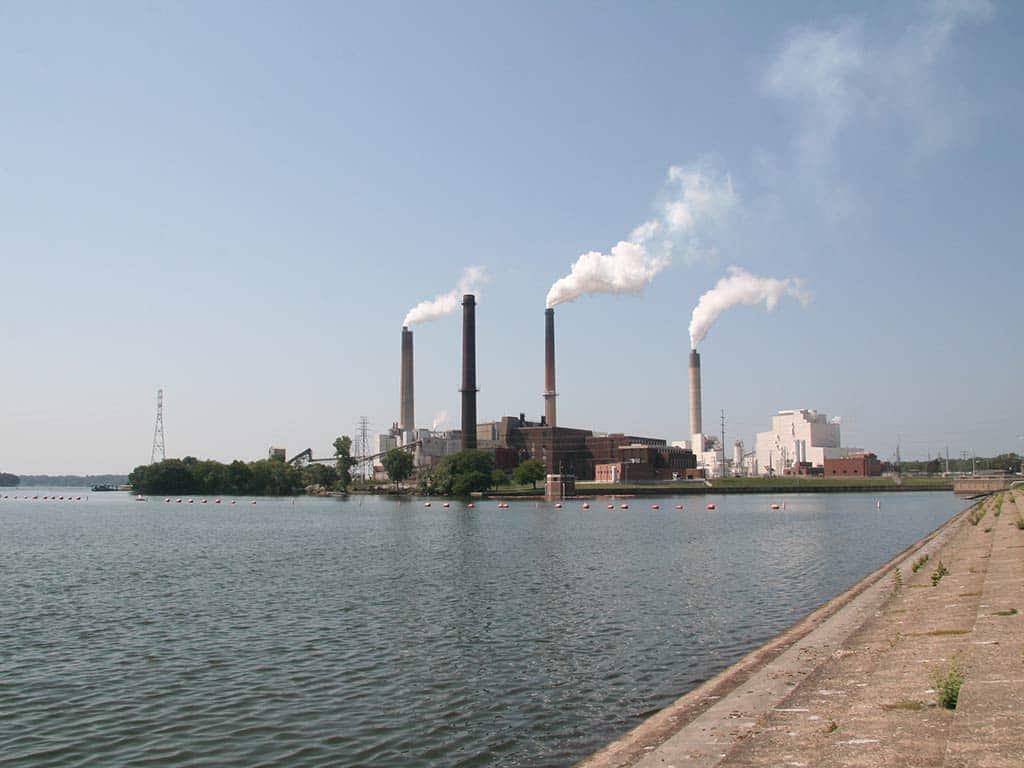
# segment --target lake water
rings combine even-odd
[[[193,504],[73,491],[82,501],[0,499],[0,765],[419,766],[569,766],[772,637],[951,517],[966,505],[947,493],[746,495],[629,500],[629,511],[569,502],[560,510],[536,501],[466,506],[379,498],[268,500]],[[10,496],[45,492],[3,489]]]

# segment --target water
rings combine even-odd
[[[963,507],[950,493],[689,497],[678,512],[674,500],[630,500],[631,510],[522,502],[498,511],[493,501],[470,508],[375,498],[270,500],[232,505],[139,503],[124,494],[91,494],[79,501],[0,500],[0,765],[477,766],[566,766],[583,757],[758,646],[934,528]]]

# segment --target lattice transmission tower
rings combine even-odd
[[[155,427],[151,455],[151,464],[156,462],[165,460],[165,443],[163,413],[163,389],[159,388],[157,394],[157,406]]]
[[[364,479],[371,477],[373,471],[372,462],[367,459],[370,454],[370,444],[368,435],[369,429],[369,424],[366,417],[362,416],[359,420],[357,428],[357,435],[356,456],[359,460],[359,467],[358,471]]]

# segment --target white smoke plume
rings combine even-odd
[[[726,277],[721,278],[713,288],[702,295],[693,311],[689,329],[691,348],[695,349],[705,337],[713,324],[724,311],[741,304],[754,305],[764,303],[768,311],[773,310],[783,296],[794,297],[805,307],[811,298],[801,278],[792,277],[782,280],[756,276],[739,267],[730,266]]]
[[[719,176],[706,166],[692,167],[671,166],[666,180],[672,196],[660,206],[659,216],[637,226],[626,240],[621,241],[605,253],[593,251],[582,254],[572,266],[569,274],[556,281],[549,290],[546,301],[547,308],[576,299],[584,295],[600,293],[621,294],[638,294],[662,270],[670,264],[673,247],[682,244],[689,259],[698,257],[703,249],[700,237],[703,231],[718,224],[738,202],[729,176]]]
[[[431,300],[427,300],[419,303],[408,312],[402,324],[408,326],[433,320],[457,311],[465,294],[476,294],[482,284],[487,282],[486,270],[482,267],[474,266],[466,268],[460,281],[454,289]]]
[[[443,410],[435,414],[431,427],[431,431],[436,431],[445,424],[448,422],[448,415],[447,411]]]

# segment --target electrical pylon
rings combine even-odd
[[[151,464],[160,461],[164,461],[166,457],[165,452],[165,444],[163,414],[163,389],[159,388],[157,394],[157,407],[155,427],[151,455]]]

